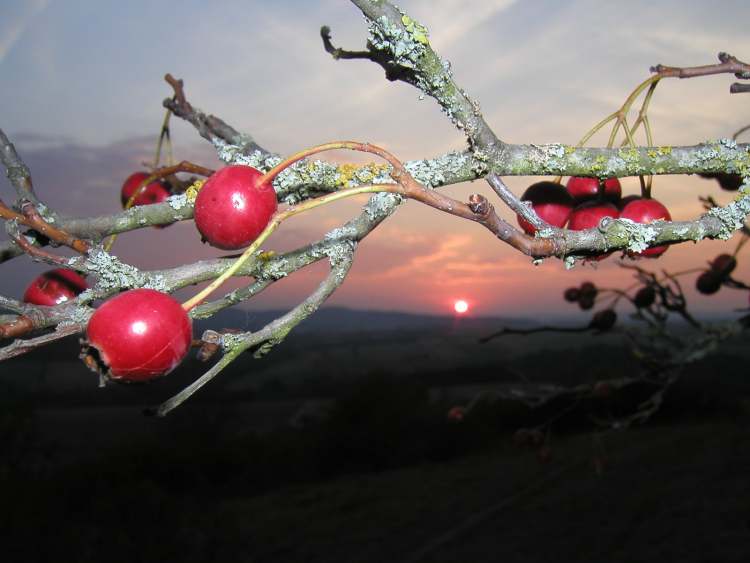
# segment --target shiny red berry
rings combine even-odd
[[[625,219],[629,219],[637,223],[650,223],[659,220],[671,221],[671,216],[665,205],[654,199],[644,199],[640,198],[632,201],[625,206],[621,212],[620,217]],[[657,246],[659,247],[648,248],[637,254],[638,256],[654,258],[660,256],[667,250],[668,246]]]
[[[597,227],[602,219],[606,217],[616,218],[620,215],[617,209],[613,204],[602,202],[590,201],[581,204],[574,208],[569,219],[567,228],[571,230],[583,230]]]
[[[194,215],[196,226],[205,240],[214,247],[226,250],[234,250],[246,247],[254,241],[267,225],[278,207],[275,191],[270,183],[259,183],[263,173],[251,167],[243,165],[230,165],[216,172],[205,182],[196,199]]]
[[[567,191],[572,197],[578,201],[593,199],[598,198],[600,181],[598,178],[582,177],[570,177],[566,185]],[[620,181],[616,178],[609,178],[603,181],[604,192],[603,193],[604,199],[612,202],[616,202],[620,199],[622,191]]]
[[[162,182],[157,180],[148,184],[134,199],[133,206],[138,206],[158,203],[162,202],[168,198],[170,194],[168,187]],[[130,199],[144,180],[145,180],[151,175],[147,172],[142,171],[131,174],[125,181],[121,189],[121,202],[124,209]]]
[[[134,289],[120,294],[103,303],[94,313],[88,323],[87,336],[89,347],[94,349],[98,356],[98,365],[101,373],[114,380],[130,382],[141,382],[165,375],[174,369],[188,353],[192,340],[192,322],[180,303],[167,294],[151,289]]]
[[[531,185],[524,193],[521,198],[522,201],[529,202],[538,216],[547,223],[556,227],[563,227],[567,221],[574,205],[573,200],[564,188],[555,182],[543,181]],[[517,215],[518,223],[527,234],[533,235],[536,230],[532,225]]]
[[[28,303],[39,305],[54,306],[74,298],[88,287],[84,278],[76,272],[62,268],[48,271],[37,277],[32,282],[27,288],[24,294],[23,300]]]

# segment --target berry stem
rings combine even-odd
[[[169,124],[170,118],[172,113],[170,109],[167,109],[162,124],[156,146],[153,167],[154,169],[158,168],[161,158],[162,147],[166,138],[168,155],[167,160],[169,166],[173,165],[173,157],[170,131]]]
[[[182,161],[178,164],[156,169],[146,178],[141,182],[125,204],[124,209],[127,210],[131,208],[136,200],[145,190],[148,185],[155,181],[179,172],[195,173],[207,177],[213,174],[214,170],[186,161]],[[104,246],[104,251],[109,252],[117,238],[117,234],[113,234],[108,240]]]
[[[405,195],[405,189],[399,184],[378,184],[350,188],[327,194],[301,203],[295,206],[274,214],[268,224],[258,237],[229,268],[205,288],[182,305],[186,311],[190,311],[220,286],[238,270],[259,248],[262,244],[279,226],[286,219],[329,203],[360,194],[381,192],[396,193]]]

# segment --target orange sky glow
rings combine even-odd
[[[97,25],[54,2],[13,2],[0,26],[0,75],[6,78],[0,97],[5,116],[0,122],[32,169],[37,190],[54,207],[69,215],[116,212],[121,181],[149,158],[162,117],[161,100],[171,93],[161,79],[166,71],[184,79],[190,102],[251,134],[262,146],[284,155],[332,139],[360,139],[380,144],[404,160],[430,157],[465,147],[465,140],[429,98],[421,100],[415,88],[385,80],[381,68],[365,61],[334,61],[320,47],[319,25],[330,24],[335,43],[354,49],[363,46],[368,31],[358,11],[347,3],[247,2],[186,3],[179,13],[138,0],[126,7],[102,3]],[[736,18],[720,17],[723,11],[696,3],[695,9],[685,10],[682,2],[610,4],[579,0],[564,3],[511,1],[471,2],[404,0],[398,5],[429,28],[431,45],[451,63],[457,81],[480,103],[484,116],[500,138],[508,142],[575,143],[596,122],[616,109],[655,63],[688,66],[713,63],[719,50],[750,59],[750,44],[745,27],[750,11],[747,2],[732,3]],[[456,299],[468,301],[468,315],[551,316],[577,312],[562,300],[563,289],[589,279],[603,287],[627,287],[633,278],[616,256],[567,271],[560,260],[549,259],[538,264],[501,243],[481,227],[409,201],[360,244],[350,276],[328,303],[352,308],[452,314]],[[663,80],[649,110],[657,144],[688,145],[727,136],[750,122],[750,95],[729,95],[730,75],[689,80]],[[191,221],[165,229],[129,233],[118,240],[116,254],[140,268],[164,267],[222,254],[200,243]],[[332,205],[286,222],[265,246],[279,252],[310,242],[358,213],[364,198]],[[713,182],[696,177],[656,177],[653,191],[678,221],[694,218],[703,212],[698,196],[711,195],[724,204],[732,199]],[[245,306],[251,309],[288,308],[306,297],[326,272],[320,263],[279,282]],[[675,245],[661,259],[639,261],[646,267],[674,272],[702,266],[716,254],[733,251],[737,239]],[[175,157],[215,167],[220,163],[190,125],[174,120]],[[747,307],[747,292],[724,288],[710,299],[694,294],[694,276],[683,277],[694,310],[709,313]],[[20,296],[29,278],[46,267],[21,259],[1,266],[0,293]],[[473,192],[498,201],[484,181],[443,188],[449,195],[464,200]],[[189,28],[198,17],[201,22],[201,41],[161,30],[159,21]],[[740,255],[736,277],[750,283],[750,244]],[[509,177],[504,180],[518,195],[539,178]],[[623,179],[624,195],[638,193],[637,178]],[[334,152],[325,157],[350,162],[352,156]],[[603,147],[608,133],[601,133],[590,144]],[[515,225],[514,216],[497,204],[500,214]],[[0,183],[3,199],[11,196],[6,184]],[[161,38],[158,47],[147,41],[148,36]]]

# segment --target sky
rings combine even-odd
[[[365,61],[335,61],[321,48],[320,25],[330,25],[335,45],[360,50],[367,38],[366,23],[354,5],[344,1],[311,2],[230,0],[173,2],[89,0],[3,0],[0,9],[0,126],[11,138],[31,170],[38,194],[62,214],[78,216],[118,211],[121,181],[150,158],[163,115],[162,100],[172,93],[162,78],[167,71],[184,80],[187,96],[195,106],[219,116],[272,151],[285,154],[332,139],[358,139],[383,145],[404,160],[430,157],[465,147],[465,139],[444,117],[436,103],[406,84],[387,82],[380,67]],[[671,0],[659,2],[535,1],[403,0],[398,6],[429,28],[432,47],[451,63],[457,82],[480,104],[486,120],[502,140],[519,143],[576,142],[595,123],[617,108],[655,63],[688,66],[714,63],[719,50],[750,60],[749,5],[746,0],[708,3]],[[560,298],[565,288],[590,279],[605,287],[626,287],[632,281],[613,258],[566,272],[559,260],[549,259],[540,265],[499,242],[484,228],[409,202],[361,244],[350,276],[328,303],[355,308],[448,314],[455,299],[467,299],[471,314],[543,317],[576,312]],[[727,136],[750,122],[750,95],[729,95],[734,76],[721,75],[690,80],[664,79],[657,90],[650,113],[657,144],[687,145]],[[158,268],[222,254],[201,244],[192,224],[187,222],[162,230],[143,230],[119,238],[114,253],[140,268]],[[310,241],[356,214],[363,200],[339,203],[287,222],[267,246],[283,251]],[[692,219],[702,212],[698,196],[711,194],[723,203],[732,197],[710,181],[689,177],[657,177],[653,194],[667,205],[675,219]],[[326,273],[324,264],[291,275],[244,306],[253,309],[288,308],[303,299]],[[704,265],[713,255],[732,250],[736,241],[677,245],[648,267],[673,271]],[[173,119],[175,156],[211,167],[220,166],[210,146],[188,125]],[[19,297],[33,276],[48,268],[22,257],[0,266],[0,293]],[[711,300],[690,294],[695,311],[709,312],[747,306],[747,294],[725,288]],[[484,181],[447,187],[445,192],[463,200],[476,191],[494,199]],[[505,178],[517,194],[539,178]],[[738,278],[750,281],[750,256],[740,255]],[[13,196],[6,181],[0,179],[0,195],[8,201]],[[637,179],[623,180],[624,193],[637,192]],[[592,142],[601,147],[607,140],[597,136]]]

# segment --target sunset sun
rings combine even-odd
[[[458,314],[464,314],[468,312],[469,306],[466,300],[456,300],[453,305],[454,311]]]

